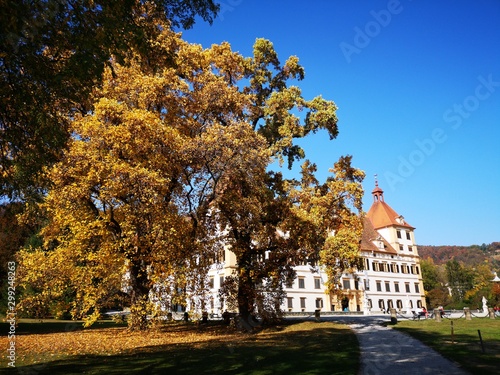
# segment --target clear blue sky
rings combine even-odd
[[[416,228],[416,243],[430,245],[470,245],[500,241],[500,0],[458,1],[403,0],[399,1],[320,1],[276,0],[270,1],[222,0],[222,11],[212,26],[199,21],[194,28],[183,33],[185,40],[208,47],[212,44],[227,41],[244,56],[250,56],[255,38],[263,37],[272,41],[283,63],[289,55],[297,55],[306,72],[306,78],[299,84],[306,99],[320,95],[337,103],[340,135],[336,140],[330,141],[325,133],[319,133],[301,142],[306,151],[307,158],[318,165],[320,179],[325,180],[328,170],[341,155],[353,154],[353,164],[366,172],[364,210],[368,210],[372,202],[371,192],[376,173],[387,203]]]

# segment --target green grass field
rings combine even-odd
[[[500,371],[500,319],[473,318],[470,322],[462,318],[454,320],[445,319],[439,323],[432,319],[417,321],[401,321],[392,327],[400,330],[418,339],[429,346],[433,348],[444,356],[460,364],[466,369],[473,374],[492,375],[498,375]],[[481,345],[478,330],[480,331],[483,342],[484,350],[484,354]],[[453,326],[453,336],[452,333],[452,324]]]
[[[39,374],[240,374],[264,375],[269,374],[357,374],[359,366],[359,351],[356,337],[348,327],[330,322],[301,322],[265,329],[255,334],[246,334],[233,331],[227,327],[214,323],[202,328],[194,324],[178,324],[168,325],[153,333],[130,333],[123,327],[113,327],[106,323],[91,330],[83,330],[79,327],[68,332],[68,322],[19,323],[17,340],[19,349],[29,351],[29,341],[36,341],[40,344],[50,342],[45,349],[38,349],[39,354],[25,353],[17,364],[18,370]],[[113,344],[123,342],[123,350],[106,350],[111,335]],[[80,346],[85,348],[69,354],[70,348]],[[103,345],[103,350],[96,353],[91,350]],[[68,345],[62,346],[61,340],[68,340]],[[1,323],[0,327],[4,332],[6,323]],[[30,348],[38,348],[34,342]]]

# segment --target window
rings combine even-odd
[[[420,293],[419,287],[419,283],[415,283],[414,286],[415,284],[415,291],[416,293]]]
[[[411,251],[413,251],[413,246],[408,246],[409,251],[413,252]]]
[[[219,282],[220,282],[219,286],[222,287],[224,283],[224,276],[220,276],[220,278]]]
[[[303,277],[299,277],[298,282],[298,287],[302,289],[306,288],[305,287],[305,278]]]
[[[293,308],[293,297],[287,297],[287,307],[290,312]]]
[[[300,300],[300,306],[302,311],[305,311],[306,305],[306,299],[305,297],[301,297]]]
[[[402,309],[403,305],[402,300],[397,300],[396,302],[397,308]]]
[[[379,292],[382,291],[381,282],[382,281],[376,281],[377,292],[378,290]]]
[[[399,245],[399,249],[400,251],[404,251],[404,246],[403,245]]]
[[[369,270],[370,268],[370,263],[369,259],[366,259],[366,269]]]
[[[214,288],[214,277],[210,277],[209,282],[209,288],[212,289]]]
[[[314,283],[315,289],[321,289],[321,279],[319,278],[314,278]]]
[[[380,299],[378,302],[379,306],[379,307],[381,310],[385,310],[385,305],[384,301]]]
[[[394,285],[395,288],[395,292],[399,293],[400,291],[399,286],[399,282],[395,282]]]
[[[406,232],[406,236],[407,240],[411,240],[411,237],[410,232]]]
[[[293,279],[291,278],[289,279],[287,279],[286,282],[286,287],[289,288],[293,288]]]
[[[217,251],[215,255],[215,262],[218,263],[223,263],[225,260],[225,250],[220,250],[222,251]]]
[[[357,277],[354,281],[354,286],[355,290],[359,290],[359,281]]]
[[[343,289],[347,290],[350,289],[350,280],[348,279],[343,279]]]
[[[416,273],[418,276],[419,272],[419,267],[418,266],[414,267],[416,268]]]
[[[385,288],[386,292],[390,292],[390,284],[387,280],[387,282],[385,282]]]
[[[323,308],[323,299],[321,298],[317,298],[315,302],[316,304],[316,308],[319,309]]]
[[[422,308],[422,302],[423,301],[419,300],[417,302],[417,308]]]
[[[409,283],[405,283],[405,287],[406,293],[410,293],[410,285]]]
[[[399,230],[397,230],[397,238],[399,239],[403,238],[401,236],[401,231]]]
[[[365,290],[370,290],[369,280],[367,278],[366,280],[365,278],[364,283]]]

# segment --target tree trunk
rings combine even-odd
[[[151,289],[150,282],[145,264],[138,263],[140,264],[132,264],[130,268],[130,285],[132,289],[131,292],[131,315],[129,319],[129,328],[132,330],[144,330],[149,327],[149,323],[147,317],[151,312],[151,308],[149,300],[149,293]]]
[[[251,261],[251,255],[248,250],[241,258],[239,262],[238,295],[238,307],[240,318],[240,323],[243,329],[251,331],[257,324],[253,315],[255,307],[255,284],[251,276],[250,272],[252,268]]]

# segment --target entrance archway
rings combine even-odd
[[[344,297],[341,302],[342,306],[342,311],[348,311],[349,309],[349,299],[346,297]]]

